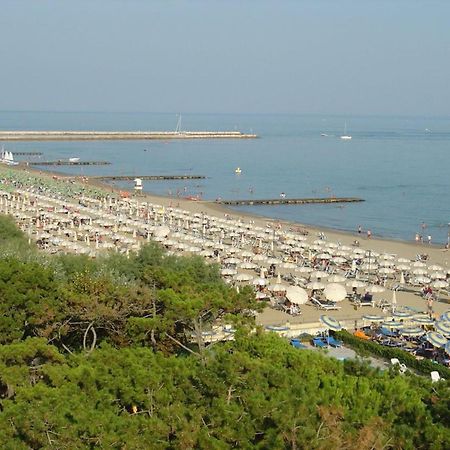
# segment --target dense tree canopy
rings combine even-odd
[[[259,308],[251,291],[243,288],[239,293],[222,282],[217,266],[205,264],[202,259],[167,256],[157,245],[149,245],[129,258],[116,254],[95,260],[80,256],[32,257],[26,239],[18,233],[16,251],[0,257],[0,448],[16,449],[67,448],[168,449],[284,448],[299,449],[382,449],[450,449],[449,415],[450,393],[448,381],[433,384],[427,379],[410,374],[401,376],[391,371],[380,372],[359,361],[340,362],[317,353],[295,349],[280,337],[257,330],[254,334],[253,312]],[[218,322],[235,324],[235,340],[208,345],[204,340],[205,332]],[[0,239],[16,232],[0,221]]]

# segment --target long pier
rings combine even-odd
[[[325,198],[288,198],[266,199],[233,200],[216,200],[215,203],[227,205],[233,205],[237,206],[242,205],[274,205],[297,204],[321,204],[344,203],[348,203],[361,202],[365,201],[364,199],[352,197],[327,197]]]
[[[139,178],[142,180],[151,180],[149,181],[158,180],[187,180],[202,179],[206,179],[206,176],[200,175],[109,175],[111,176],[105,175],[107,176],[89,176],[88,178],[92,180],[102,180],[125,181],[132,181],[137,178]]]
[[[0,141],[53,141],[76,140],[156,140],[179,139],[251,139],[259,137],[255,134],[248,134],[237,131],[183,131],[179,132],[175,131],[69,131],[18,131],[0,131]]]
[[[104,165],[110,165],[111,163],[107,161],[77,161],[59,160],[54,161],[33,161],[27,162],[23,163],[26,165],[39,166],[81,166]]]

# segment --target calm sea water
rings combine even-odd
[[[10,151],[42,151],[47,160],[75,157],[111,161],[111,166],[67,167],[58,170],[79,175],[100,175],[199,174],[207,176],[205,180],[174,182],[146,181],[143,186],[146,191],[166,195],[201,195],[206,199],[225,198],[277,198],[282,191],[287,197],[338,196],[355,196],[365,199],[364,203],[338,205],[301,205],[242,207],[243,210],[267,216],[350,231],[361,225],[364,230],[371,229],[374,235],[412,241],[422,222],[427,224],[426,235],[430,234],[434,243],[446,243],[450,218],[450,118],[349,117],[292,115],[218,115],[182,114],[182,130],[237,130],[257,133],[261,138],[253,140],[233,140],[46,142],[3,143]],[[155,130],[174,130],[177,122],[176,114],[124,113],[48,113],[0,112],[0,129]],[[348,133],[354,137],[351,141],[339,140],[346,120]],[[242,169],[241,176],[234,173],[236,166]]]

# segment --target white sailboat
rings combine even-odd
[[[6,164],[9,165],[18,165],[19,163],[14,161],[13,155],[12,152],[4,150],[3,146],[2,149],[0,156],[0,163]]]
[[[344,130],[344,134],[340,136],[340,139],[345,140],[351,140],[352,138],[352,136],[351,135],[347,135],[347,125],[345,121]]]

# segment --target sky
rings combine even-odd
[[[1,0],[0,19],[0,110],[164,112],[205,113],[265,113],[413,115],[450,116],[450,0],[66,0]]]

